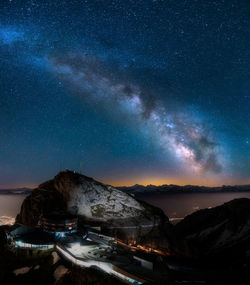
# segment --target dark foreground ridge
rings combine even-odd
[[[250,199],[236,199],[217,207],[198,211],[188,216],[175,226],[171,225],[168,219],[161,210],[146,203],[137,200],[132,196],[111,186],[106,185],[86,176],[70,171],[62,171],[51,180],[41,184],[24,200],[19,214],[13,227],[4,226],[0,227],[0,284],[48,284],[59,285],[70,284],[74,285],[93,284],[142,284],[164,284],[168,285],[179,284],[250,284]],[[68,230],[69,234],[63,232],[64,228]],[[119,273],[128,279],[120,278]],[[40,244],[46,240],[46,245]],[[107,265],[114,266],[112,270]],[[77,217],[78,227],[75,222]],[[112,274],[116,269],[116,275]],[[89,263],[94,265],[88,267]],[[39,237],[34,241],[35,236]]]
[[[190,251],[189,254],[193,257],[200,258],[198,257],[211,258],[218,262],[218,258],[224,258],[228,257],[230,263],[230,257],[232,257],[236,260],[239,258],[250,255],[250,199],[242,198],[240,199],[235,199],[220,206],[209,209],[205,209],[197,211],[186,217],[174,227],[175,235],[180,238],[185,239],[186,242]]]

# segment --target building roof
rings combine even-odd
[[[42,229],[38,228],[33,228],[25,226],[20,226],[10,233],[13,238],[18,241],[21,241],[25,243],[36,244],[46,244],[46,245],[55,243],[55,240],[54,235],[44,231]]]

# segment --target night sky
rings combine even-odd
[[[0,79],[1,83],[0,106],[0,187],[32,186],[52,177],[60,170],[69,169],[80,171],[101,181],[115,185],[148,184],[194,184],[213,185],[250,183],[250,13],[250,1],[170,0],[99,1],[57,0],[24,1],[20,0],[0,0]]]

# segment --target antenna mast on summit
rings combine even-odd
[[[80,173],[83,174],[82,162],[80,162]]]

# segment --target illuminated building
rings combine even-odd
[[[77,218],[70,215],[57,215],[54,214],[41,217],[37,227],[31,227],[23,225],[15,225],[7,234],[8,243],[11,250],[17,255],[30,258],[35,258],[41,256],[48,255],[53,251],[57,251],[62,257],[79,266],[85,268],[94,267],[111,275],[112,275],[128,284],[134,284],[139,285],[145,282],[144,280],[116,265],[117,261],[112,262],[112,255],[114,256],[114,260],[117,260],[116,243],[114,238],[103,234],[93,229],[89,229],[87,233],[80,232],[77,226]]]
[[[51,232],[61,232],[59,233],[66,232],[64,233],[70,232],[77,231],[77,216],[67,215],[49,214],[51,215],[46,215],[41,218],[40,223],[41,228],[46,231]]]
[[[55,243],[53,235],[50,234],[40,229],[22,225],[16,227],[11,231],[7,233],[7,237],[9,246],[12,251],[16,254],[20,256],[28,256],[32,257],[47,254],[54,249]]]

